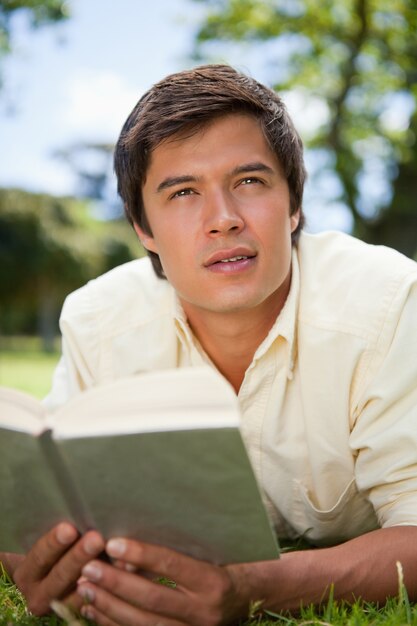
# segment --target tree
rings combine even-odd
[[[114,144],[98,142],[78,142],[55,151],[54,156],[62,160],[76,176],[77,182],[77,196],[90,199],[94,203],[97,214],[103,219],[120,219],[124,214],[122,202],[117,193],[117,187],[113,169],[113,158]]]
[[[207,0],[205,16],[196,37],[196,52],[199,57],[213,59],[213,50],[219,57],[226,44],[245,46],[244,52],[249,55],[264,56],[264,66],[276,75],[274,85],[281,93],[291,89],[306,105],[320,103],[325,114],[306,140],[309,149],[314,151],[321,168],[315,175],[317,179],[332,176],[339,192],[333,195],[332,202],[342,202],[350,211],[353,217],[355,234],[369,242],[389,244],[410,256],[417,254],[417,209],[415,203],[415,177],[417,162],[417,6],[414,0],[231,0]]]
[[[12,18],[16,13],[24,11],[29,15],[32,25],[35,28],[43,25],[55,23],[68,17],[67,3],[63,0],[0,0],[0,62],[4,55],[11,52],[12,48],[12,38],[11,34]]]
[[[132,260],[140,250],[137,240],[127,223],[98,221],[91,218],[88,203],[70,198],[58,198],[44,194],[35,194],[13,189],[0,189],[0,301],[2,305],[0,311],[0,328],[8,333],[37,332],[42,336],[45,349],[50,349],[57,330],[57,320],[65,296],[89,280],[119,264]]]
[[[138,245],[137,238],[124,221],[116,220],[106,222],[92,218],[91,202],[79,199],[54,197],[46,194],[35,194],[16,189],[0,189],[0,330],[9,333],[37,333],[41,335],[45,350],[51,349],[56,330],[59,313],[66,294],[92,278],[143,253]],[[34,28],[58,22],[68,18],[67,3],[63,0],[0,0],[0,60],[13,50],[13,17],[21,12],[26,14]],[[106,201],[107,166],[109,161],[110,147],[99,145],[75,146],[64,155],[76,171],[82,184],[83,195],[98,200]],[[99,168],[83,167],[85,154],[94,152],[99,162]]]

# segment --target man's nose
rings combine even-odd
[[[232,231],[239,232],[244,228],[244,221],[236,202],[227,192],[219,192],[213,194],[207,199],[205,225],[206,232],[211,235],[217,235],[226,234]]]

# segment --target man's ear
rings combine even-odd
[[[150,235],[144,232],[142,228],[135,222],[133,225],[134,229],[144,248],[149,251],[158,254],[157,247],[154,238]]]
[[[292,234],[296,229],[299,223],[300,219],[300,209],[298,209],[294,214],[290,216],[290,220],[291,232]]]

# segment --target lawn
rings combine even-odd
[[[342,626],[417,626],[417,607],[409,603],[405,589],[401,588],[397,598],[390,599],[382,609],[374,605],[358,602],[350,605],[343,603],[336,603],[331,599],[319,610],[310,607],[302,610],[299,618],[294,618],[288,615],[268,615],[260,613],[241,623],[241,626]],[[23,600],[20,594],[4,574],[0,578],[0,626],[57,626],[62,623],[71,626],[87,626],[88,622],[75,616],[69,617],[68,621],[59,619],[54,615],[50,617],[37,618],[28,614]]]
[[[41,346],[40,341],[37,337],[30,338],[14,337],[12,338],[0,338],[0,385],[15,388],[31,394],[39,398],[44,397],[50,389],[53,372],[59,358],[59,350],[57,349],[51,353],[42,352],[40,348]]]
[[[334,602],[330,599],[320,610],[309,608],[304,609],[298,619],[285,615],[273,615],[260,612],[244,622],[245,626],[270,626],[278,624],[285,626],[308,626],[316,624],[320,626],[417,626],[417,606],[409,603],[405,589],[399,584],[400,590],[397,598],[390,599],[385,607],[380,608],[371,604],[356,603],[352,605]],[[19,338],[7,339],[1,338],[0,343],[0,385],[13,387],[42,398],[49,390],[53,371],[59,357],[59,349],[52,353],[43,353],[40,349],[40,342],[35,338],[29,339]],[[71,620],[64,622],[56,617],[37,618],[28,614],[23,598],[4,573],[0,573],[0,626],[55,626],[66,623],[72,626],[88,623],[84,620]]]

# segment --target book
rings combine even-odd
[[[52,414],[47,414],[41,402],[21,392],[0,387],[0,552],[26,552],[40,536],[60,521],[69,520],[82,533],[94,527],[106,538],[121,536],[170,547],[193,557],[219,564],[255,561],[277,558],[279,550],[239,428],[240,415],[237,398],[231,386],[209,367],[157,371],[140,374],[80,393]]]

